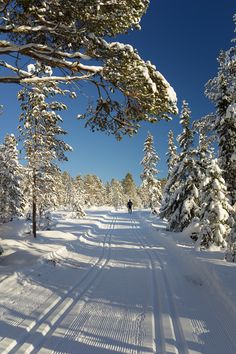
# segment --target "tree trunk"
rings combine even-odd
[[[33,234],[33,235],[35,239],[37,235],[36,230],[37,230],[36,223],[36,202],[33,198],[32,213],[32,218]]]
[[[36,194],[36,173],[34,169],[33,171],[33,185],[32,208],[32,219],[33,235],[35,239],[37,235],[37,228],[36,219],[37,211]]]

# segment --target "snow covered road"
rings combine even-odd
[[[181,247],[173,241],[171,233],[166,232],[162,221],[155,219],[155,228],[145,212],[135,212],[131,215],[121,212],[90,210],[86,218],[78,221],[66,218],[66,214],[62,212],[57,214],[58,223],[55,231],[44,231],[36,242],[21,241],[22,250],[1,260],[0,266],[0,353],[67,353],[72,354],[153,353],[168,354],[173,353],[236,354],[236,309],[233,301],[217,282],[215,273],[203,262],[189,252],[190,246]],[[234,265],[227,270],[227,275],[235,273],[236,269]]]

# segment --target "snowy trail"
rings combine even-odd
[[[180,249],[164,229],[163,222],[156,219],[155,229],[151,221],[146,219],[147,213],[135,212],[131,216],[123,212],[101,212],[94,210],[84,219],[79,221],[67,220],[59,213],[57,231],[45,233],[45,237],[54,237],[58,248],[31,269],[19,268],[6,280],[2,270],[0,289],[0,353],[38,353],[42,354],[53,353],[85,354],[89,353],[104,354],[126,353],[147,354],[236,354],[236,323],[235,312],[231,310],[224,294],[220,294],[211,272],[194,258]]]

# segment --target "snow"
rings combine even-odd
[[[133,214],[127,214],[125,210],[114,211],[107,208],[93,208],[86,211],[86,217],[78,220],[70,219],[70,213],[63,211],[54,212],[56,223],[54,230],[40,232],[35,241],[30,234],[24,234],[22,223],[13,222],[0,227],[2,237],[1,244],[6,252],[0,258],[0,353],[82,353],[108,354],[123,353],[179,353],[236,354],[236,289],[235,278],[236,264],[225,262],[223,253],[212,249],[211,252],[195,250],[193,241],[183,233],[168,232],[164,221],[144,210],[135,210]],[[3,229],[8,229],[9,233],[2,234]]]

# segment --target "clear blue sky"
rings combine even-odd
[[[127,35],[119,36],[118,40],[131,44],[138,49],[140,55],[146,60],[150,60],[166,78],[176,91],[179,109],[184,98],[188,101],[192,112],[192,119],[197,119],[213,110],[213,106],[204,95],[204,85],[210,78],[214,77],[217,71],[217,63],[216,59],[220,49],[229,49],[231,40],[234,36],[234,26],[232,18],[236,10],[235,0],[151,0],[151,4],[146,15],[141,19],[142,31],[132,31]],[[68,155],[69,161],[61,166],[63,170],[68,170],[71,175],[94,173],[105,181],[115,178],[122,179],[127,172],[131,172],[138,185],[140,180],[141,167],[139,163],[143,155],[143,144],[149,130],[154,136],[155,147],[161,160],[158,166],[160,178],[165,177],[167,173],[165,155],[167,148],[167,135],[171,128],[177,136],[180,131],[179,121],[177,116],[170,122],[161,122],[153,125],[144,123],[137,135],[132,138],[125,137],[121,142],[117,142],[113,136],[108,136],[102,133],[93,133],[83,127],[84,122],[76,120],[77,113],[83,113],[85,109],[85,102],[92,93],[85,88],[83,94],[78,94],[78,99],[65,101],[69,106],[69,110],[63,113],[64,127],[68,132],[66,140],[73,147],[74,151]],[[0,103],[4,104],[4,113],[0,118],[0,137],[1,141],[6,133],[16,133],[17,122],[20,112],[19,105],[16,99],[16,93],[20,88],[12,85],[1,84],[0,89]]]

